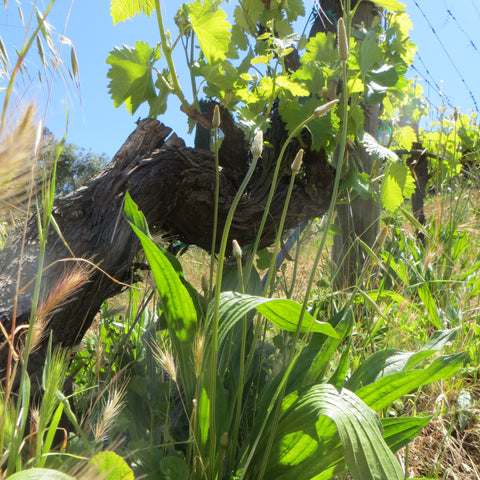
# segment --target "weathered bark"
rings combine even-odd
[[[337,288],[341,288],[355,284],[365,259],[363,252],[358,245],[359,238],[368,245],[372,246],[378,233],[379,213],[379,206],[374,198],[363,199],[356,198],[352,200],[347,199],[346,203],[337,206],[335,223],[341,233],[335,236],[332,252],[333,280]],[[312,32],[325,31],[336,33],[336,22],[343,15],[340,0],[321,0],[320,5],[325,15],[321,23],[321,19],[315,22]],[[373,159],[357,141],[354,147],[348,151],[349,164],[354,166],[361,172],[371,173],[373,166]],[[380,14],[378,7],[370,1],[364,1],[358,6],[352,21],[352,25],[357,27],[363,24],[367,28],[372,25],[374,18]],[[375,105],[363,105],[365,116],[364,130],[376,137],[378,130],[379,107]],[[352,7],[357,3],[352,1]]]
[[[41,285],[41,302],[54,295],[66,274],[86,264],[74,258],[89,259],[99,267],[88,272],[88,281],[82,285],[50,315],[46,331],[52,335],[54,344],[69,347],[77,344],[90,326],[103,301],[124,288],[119,282],[131,281],[133,263],[139,244],[123,215],[124,194],[128,191],[146,217],[152,232],[162,232],[173,238],[210,250],[212,242],[215,180],[214,159],[210,151],[187,148],[182,140],[171,134],[171,130],[154,119],[146,119],[141,121],[106,169],[86,186],[67,196],[55,199],[53,213],[68,247],[53,229],[49,233]],[[26,325],[30,316],[34,281],[37,272],[39,247],[36,215],[28,223],[24,252],[21,256],[22,238],[18,237],[0,253],[0,321],[7,331],[11,330],[17,273],[21,267],[21,289],[18,297],[15,326]],[[273,166],[286,135],[283,124],[277,117],[266,137],[274,148],[266,148],[255,175],[236,211],[230,233],[241,245],[248,245],[256,236],[271,183]],[[316,152],[306,152],[305,159],[308,175],[295,186],[286,221],[286,229],[294,227],[302,220],[322,215],[328,207],[333,183],[333,172],[325,157]],[[225,138],[220,151],[220,193],[218,246],[226,217],[239,183],[238,173],[248,169],[249,154],[237,127],[229,121],[228,112],[222,111],[222,122],[225,126]],[[274,201],[260,244],[265,247],[273,242],[285,199],[292,160],[299,145],[294,141],[284,159]],[[29,358],[29,374],[34,377],[40,374],[44,360],[46,343],[44,339]],[[0,348],[0,379],[5,378],[8,347],[5,341]],[[18,348],[21,344],[20,334],[16,339]]]
[[[421,225],[426,225],[426,219],[424,211],[424,201],[426,193],[426,188],[429,179],[427,155],[422,150],[422,145],[418,142],[414,142],[412,148],[414,151],[411,156],[407,158],[406,162],[410,169],[415,181],[415,190],[411,198],[413,214]],[[423,232],[419,231],[416,236],[423,241],[424,237]]]

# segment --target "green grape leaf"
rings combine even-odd
[[[392,12],[403,12],[405,9],[405,5],[400,2],[396,0],[372,0],[373,2],[383,8],[388,10]]]
[[[215,9],[211,1],[204,0],[203,4],[198,0],[184,6],[188,12],[191,23],[191,26],[195,33],[202,51],[209,64],[213,64],[225,59],[229,48],[231,34],[230,30],[231,26],[226,20],[227,14],[221,9]]]
[[[107,75],[111,80],[109,84],[109,92],[114,102],[116,108],[124,102],[127,109],[132,115],[144,101],[151,101],[157,96],[154,86],[152,76],[152,67],[154,62],[160,58],[161,54],[158,46],[155,48],[151,47],[146,43],[137,41],[134,48],[126,46],[121,48],[115,47],[105,62],[111,65]]]
[[[331,32],[325,33],[321,32],[310,39],[306,46],[306,51],[300,60],[303,65],[316,61],[326,64],[331,64],[339,61],[339,59],[335,43],[335,37]]]
[[[296,97],[300,97],[302,96],[306,97],[310,95],[310,92],[298,83],[291,80],[285,75],[280,75],[275,78],[276,85],[288,91],[292,95]]]
[[[373,184],[368,174],[364,172],[359,172],[355,167],[351,167],[349,170],[343,183],[343,186],[347,188],[352,188],[362,199],[370,198],[374,195],[374,191]]]
[[[370,30],[365,37],[361,44],[359,52],[359,65],[362,75],[363,80],[367,74],[376,64],[382,60],[383,55],[382,50],[379,45],[374,31]]]
[[[378,84],[385,87],[394,87],[397,83],[399,78],[396,70],[393,65],[384,64],[379,69],[373,70],[369,72],[368,77]]]
[[[144,12],[147,17],[155,10],[155,0],[111,0],[110,12],[114,25],[120,22],[124,22],[137,14]]]
[[[383,160],[390,159],[394,161],[398,161],[398,156],[394,152],[378,143],[375,138],[366,132],[365,132],[361,141],[364,147],[369,154],[377,157]]]
[[[307,128],[311,133],[313,150],[318,150],[322,147],[328,149],[334,142],[334,136],[338,128],[338,117],[330,112],[325,115],[314,119],[308,123]],[[309,98],[304,102],[294,102],[290,100],[285,100],[281,99],[279,103],[279,108],[283,121],[286,122],[287,129],[290,133],[301,123],[307,119],[321,103],[321,102],[314,98]]]
[[[403,148],[407,150],[412,150],[412,144],[417,141],[417,136],[415,132],[411,126],[407,125],[400,128],[396,131],[394,135],[394,139],[397,144],[399,148]]]
[[[158,95],[148,101],[150,107],[149,116],[153,118],[165,113],[167,105],[167,101],[168,95],[172,92],[168,86],[162,78],[162,77],[159,73],[156,81],[155,86],[159,89]],[[163,73],[163,78],[166,78],[169,72],[165,71]]]
[[[284,1],[285,7],[285,11],[288,21],[294,21],[300,16],[304,16],[305,14],[304,4],[303,0],[289,0],[288,3]]]
[[[415,182],[408,167],[401,163],[397,162],[390,165],[386,173],[382,186],[381,198],[383,207],[388,211],[392,212],[398,208],[403,202],[404,198],[410,198],[415,190]]]

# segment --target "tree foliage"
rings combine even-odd
[[[65,195],[77,189],[88,182],[92,178],[103,170],[109,161],[108,157],[104,154],[99,155],[71,143],[66,143],[62,145],[60,141],[56,140],[49,130],[45,129],[43,133],[44,142],[44,146],[42,154],[42,160],[45,165],[52,165],[58,155],[56,170],[56,194],[60,194]]]

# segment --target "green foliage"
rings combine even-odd
[[[91,152],[87,152],[82,148],[70,143],[61,144],[46,128],[43,133],[44,141],[44,145],[42,153],[42,160],[47,165],[52,165],[58,154],[56,165],[55,186],[55,193],[64,195],[70,193],[85,184],[92,178],[103,170],[108,162],[107,158],[104,154],[98,155]]]
[[[186,450],[187,460],[191,448],[206,467],[217,469],[212,463],[209,445],[215,424],[216,439],[222,437],[222,432],[230,432],[234,421],[235,402],[249,404],[249,396],[236,396],[235,392],[253,389],[260,398],[256,408],[239,409],[246,418],[239,419],[243,429],[241,437],[230,437],[227,445],[212,449],[215,456],[224,454],[228,471],[237,472],[243,478],[329,478],[348,469],[361,478],[403,478],[400,468],[389,447],[401,448],[426,423],[424,418],[387,423],[389,435],[384,437],[380,420],[375,411],[380,412],[402,396],[432,381],[450,376],[466,360],[463,354],[435,358],[429,366],[424,363],[454,336],[454,331],[436,335],[419,352],[379,351],[376,356],[360,365],[345,384],[339,371],[334,376],[343,388],[340,392],[326,381],[324,375],[332,368],[337,349],[351,330],[351,313],[341,314],[323,326],[318,324],[319,332],[328,332],[330,336],[313,332],[317,329],[307,315],[304,319],[306,329],[312,331],[313,336],[303,349],[300,344],[293,347],[299,349],[293,363],[282,363],[264,374],[271,378],[266,382],[256,375],[256,354],[264,355],[264,366],[271,364],[267,352],[274,348],[268,343],[245,350],[243,356],[238,357],[238,345],[233,341],[238,322],[245,318],[244,327],[253,329],[251,311],[254,307],[270,322],[294,331],[300,310],[293,307],[296,303],[285,300],[272,300],[224,291],[220,298],[218,342],[218,373],[194,367],[204,362],[209,366],[210,350],[216,346],[210,342],[212,323],[209,319],[214,311],[211,304],[207,318],[195,324],[196,338],[203,337],[206,341],[201,351],[192,344],[190,355],[177,340],[180,332],[172,328],[177,310],[184,307],[176,304],[176,289],[166,290],[163,285],[168,275],[170,284],[182,290],[181,271],[170,270],[168,261],[157,247],[146,243],[146,253],[155,271],[157,263],[164,261],[165,273],[154,275],[161,297],[167,324],[168,337],[164,336],[162,341],[181,367],[185,355],[189,357],[191,373],[181,369],[171,378],[188,392],[192,378],[198,400],[193,411],[184,403],[184,424],[193,434],[193,443]],[[145,219],[127,196],[126,213],[132,226],[144,243],[148,235]],[[171,468],[187,472],[183,456],[178,450],[177,457],[170,454],[163,458],[179,465]],[[208,377],[213,374],[224,389],[211,392]],[[243,385],[239,385],[238,362],[245,363]],[[210,404],[215,395],[216,419],[212,424]],[[171,394],[161,394],[163,404]],[[177,395],[184,396],[181,388]]]
[[[404,198],[412,195],[413,177],[391,149],[410,148],[417,139],[417,126],[395,121],[408,112],[415,123],[425,114],[425,103],[411,98],[404,75],[414,49],[407,35],[411,26],[398,1],[384,0],[375,3],[390,10],[386,32],[378,25],[352,33],[348,80],[336,53],[333,35],[319,34],[300,49],[301,68],[292,74],[284,65],[295,44],[290,23],[304,13],[303,1],[274,2],[268,11],[260,0],[244,0],[235,9],[235,25],[230,27],[218,1],[203,0],[182,6],[176,20],[181,40],[171,44],[163,32],[160,46],[152,47],[142,42],[113,51],[109,57],[110,92],[117,106],[124,102],[131,113],[146,100],[152,116],[164,112],[168,94],[177,94],[186,110],[195,106],[200,81],[204,92],[232,110],[247,132],[266,127],[273,102],[277,100],[289,133],[293,134],[331,94],[334,98],[340,77],[348,89],[338,108],[307,123],[313,147],[333,152],[341,141],[359,139],[381,166],[370,177],[351,164],[341,184],[359,196],[375,195],[373,178],[382,178],[381,199],[390,216],[384,219],[390,230],[384,245],[363,246],[368,255],[358,285],[350,292],[335,292],[324,278],[313,295],[308,286],[303,306],[292,300],[262,297],[258,271],[245,278],[241,261],[224,271],[221,255],[216,287],[209,286],[203,297],[186,279],[179,261],[153,243],[145,218],[127,194],[124,214],[141,242],[152,272],[156,297],[138,287],[129,291],[128,307],[122,311],[103,305],[96,335],[90,330],[70,369],[78,389],[70,400],[85,419],[81,426],[62,390],[66,371],[66,353],[49,352],[41,386],[44,396],[31,416],[30,384],[26,370],[28,355],[23,359],[18,399],[0,394],[0,466],[8,477],[69,479],[91,475],[114,480],[138,477],[176,479],[225,478],[329,479],[349,473],[360,479],[405,478],[393,454],[410,442],[429,421],[429,416],[408,417],[405,406],[428,384],[453,377],[468,358],[466,353],[458,353],[467,337],[469,354],[478,368],[480,333],[474,315],[480,290],[478,255],[469,253],[476,240],[462,224],[461,189],[441,198],[448,216],[437,215],[423,230],[428,243],[417,242],[405,229],[422,227],[397,211]],[[476,118],[458,115],[441,118],[431,131],[418,130],[418,138],[437,151],[437,180],[442,186],[459,168],[461,152],[478,159],[479,134]],[[381,143],[363,132],[362,102],[384,103],[384,122],[390,133]],[[193,99],[185,101],[172,61],[173,49],[198,43],[200,49],[186,50],[192,74]],[[116,24],[144,11],[149,16],[160,3],[144,0],[112,1],[112,17]],[[44,251],[54,192],[46,191],[39,233]],[[63,413],[74,427],[74,432],[56,449],[56,438]],[[71,154],[67,146],[69,176],[75,162],[90,163],[75,147]],[[72,183],[62,180],[61,161],[57,165],[57,185],[77,186],[82,173],[74,173]],[[464,395],[458,402],[466,412],[471,404]],[[160,73],[155,64],[162,59],[168,64]],[[264,33],[257,35],[257,22]],[[91,470],[78,469],[87,463]]]
[[[226,59],[227,54],[229,47],[231,25],[226,20],[227,15],[222,9],[215,9],[214,4],[207,1],[198,1],[182,5],[178,15],[184,19],[188,19],[187,27],[184,30],[189,27],[194,31],[205,59],[211,65]]]
[[[108,451],[104,451],[96,454],[89,462],[89,466],[93,467],[93,469],[101,478],[105,478],[107,480],[134,480],[133,472],[122,458],[113,452]]]
[[[24,470],[10,476],[11,480],[39,480],[43,479],[48,480],[74,480],[74,477],[71,476],[57,470],[40,468],[31,468],[33,469]]]
[[[148,17],[154,11],[155,7],[155,0],[111,0],[111,16],[114,23],[123,22],[129,19],[137,14],[145,13]]]
[[[133,114],[144,101],[152,102],[156,96],[152,75],[153,63],[161,57],[160,49],[151,47],[146,43],[137,41],[134,49],[126,46],[120,48],[116,47],[110,54],[106,61],[111,65],[108,76],[111,80],[109,84],[109,92],[114,100],[114,106],[117,107],[124,102],[128,111]]]

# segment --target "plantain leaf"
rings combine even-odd
[[[466,353],[460,353],[451,355],[442,356],[435,359],[430,366],[424,369],[419,369],[403,371],[380,378],[374,382],[355,391],[360,398],[375,411],[379,411],[387,407],[393,402],[412,391],[422,386],[436,381],[442,378],[453,375],[457,369],[461,366],[467,357]]]
[[[26,469],[18,472],[8,477],[13,480],[75,480],[75,478],[60,471],[51,469],[41,468],[34,468],[30,469]]]
[[[271,299],[263,297],[250,295],[243,295],[233,292],[222,292],[220,298],[219,325],[218,339],[220,343],[224,340],[232,327],[241,319],[252,310],[255,309],[269,321],[278,327],[288,331],[295,331],[297,327],[302,306],[293,301],[286,299]],[[305,313],[300,332],[312,332],[322,333],[338,339],[338,335],[333,327],[328,323],[315,320],[307,311]],[[211,318],[213,313],[212,302],[209,307],[208,317]]]
[[[280,417],[272,450],[269,457],[265,478],[305,480],[321,478],[332,478],[333,474],[343,472],[347,466],[353,478],[360,480],[387,479],[391,480],[404,478],[399,464],[383,439],[381,424],[377,415],[354,394],[345,388],[340,393],[331,385],[323,384],[314,386],[302,392],[295,391],[285,398],[282,406],[283,412]]]
[[[393,349],[389,349],[378,351],[367,358],[353,373],[344,386],[349,389],[355,392],[365,386],[372,383],[380,378],[404,371],[411,370],[422,362],[431,357],[455,337],[460,327],[454,329],[442,331],[436,331],[422,348],[416,352],[411,352]]]
[[[180,370],[183,376],[184,387],[187,393],[193,395],[194,381],[194,373],[191,362],[193,347],[197,324],[197,314],[192,299],[171,262],[167,258],[155,244],[150,237],[146,220],[127,192],[125,199],[124,213],[126,218],[133,230],[139,238],[146,256],[149,262],[154,280],[157,288],[162,309],[167,319],[169,329],[175,348],[180,360]]]
[[[405,446],[416,437],[418,436],[424,427],[428,424],[431,419],[431,415],[424,417],[411,417],[385,418],[381,419],[382,426],[384,430],[384,438],[387,444],[394,453]]]
[[[144,12],[148,18],[155,9],[155,0],[111,0],[110,12],[114,25],[120,22],[124,22],[137,14]]]

